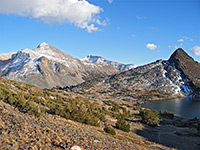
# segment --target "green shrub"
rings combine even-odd
[[[159,115],[157,111],[148,109],[141,109],[140,111],[140,115],[142,119],[142,122],[150,126],[157,126],[160,122],[162,120],[159,119]]]
[[[39,111],[38,112],[38,107],[34,104],[35,103],[31,101],[27,101],[24,107],[24,112],[26,112],[35,116],[35,117],[39,117],[41,115]]]
[[[116,133],[114,129],[113,128],[106,125],[104,129],[105,132],[111,134],[112,135],[116,135]]]
[[[12,105],[13,104],[16,102],[17,102],[17,100],[14,95],[8,95],[7,99],[8,103]]]
[[[124,118],[125,117],[120,115],[118,119],[116,124],[116,128],[126,132],[129,132],[130,130],[130,125],[127,123],[126,122]]]

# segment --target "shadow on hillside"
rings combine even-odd
[[[141,122],[138,120],[134,120],[126,118],[125,121],[130,122],[137,123]]]
[[[144,129],[140,130],[136,130],[135,133],[145,138],[149,141],[157,143],[167,147],[172,148],[184,150],[188,150],[190,149],[195,150],[199,150],[200,148],[200,144],[199,146],[200,141],[200,137],[196,136],[184,135],[178,135],[176,129],[172,126],[163,125],[156,127],[152,127],[146,126]]]

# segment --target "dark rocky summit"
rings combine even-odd
[[[181,75],[182,78],[184,82],[185,82],[193,89],[194,93],[199,93],[200,89],[200,64],[197,62],[184,51],[183,49],[179,48],[172,54],[168,61],[172,64],[180,71]]]

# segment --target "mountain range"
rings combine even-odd
[[[46,43],[42,43],[35,49],[25,49],[21,50],[16,53],[0,54],[0,76],[13,80],[29,84],[35,85],[41,88],[51,88],[57,86],[67,86],[76,85],[90,79],[99,78],[120,72],[112,66],[107,64],[99,64],[88,62],[82,61],[71,56]]]
[[[141,99],[162,99],[172,97],[179,97],[189,95],[199,95],[200,77],[200,64],[192,58],[182,49],[178,49],[170,56],[169,60],[158,60],[152,63],[143,66],[127,65],[112,61],[107,60],[100,56],[95,56],[89,55],[82,59],[78,59],[71,56],[46,43],[42,43],[35,49],[24,49],[17,52],[16,53],[0,54],[0,76],[5,78],[37,86],[41,88],[66,87],[69,87],[74,89],[87,87],[87,91],[93,92],[106,93],[110,95],[120,96],[118,95],[126,96],[130,94],[132,98]],[[92,88],[88,88],[92,86]]]
[[[191,96],[195,96],[195,97],[199,95],[200,87],[199,81],[200,75],[199,71],[200,69],[200,64],[192,59],[183,49],[179,48],[174,52],[168,60],[158,60],[152,63],[145,65],[119,73],[105,79],[100,82],[96,82],[94,81],[90,83],[87,82],[73,87],[68,87],[65,89],[79,91],[85,89],[85,92],[95,95],[103,95],[106,97],[118,97],[130,99],[141,100],[156,100],[173,98],[180,97]]]

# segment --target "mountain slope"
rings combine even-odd
[[[106,97],[108,96],[134,99],[149,100],[166,99],[180,97],[190,95],[194,96],[196,92],[198,95],[198,88],[196,85],[199,78],[199,64],[186,54],[182,49],[179,49],[173,53],[169,60],[170,61],[159,60],[155,62],[126,71],[112,76],[100,82],[96,83],[84,83],[76,87],[70,88],[70,90],[74,90],[78,91],[85,88],[85,92],[92,94],[98,93],[103,95]]]
[[[87,56],[82,59],[80,59],[81,61],[90,62],[98,64],[107,64],[112,66],[116,69],[120,71],[125,71],[136,67],[136,65],[130,64],[126,65],[126,64],[117,63],[119,62],[110,61],[100,56],[95,56],[89,55]]]
[[[135,131],[138,127],[138,123],[134,124],[131,120],[133,130],[129,134],[116,129],[116,136],[111,136],[103,131],[104,124],[113,124],[115,119],[113,115],[118,116],[120,111],[114,111],[110,109],[105,110],[108,106],[100,100],[94,100],[72,93],[68,93],[64,91],[46,90],[42,90],[37,87],[5,79],[6,78],[0,78],[0,145],[1,149],[7,149],[11,150],[18,149],[71,149],[75,145],[85,149],[95,150],[98,149],[114,149],[118,150],[135,149],[171,149],[161,145],[148,141],[135,133]],[[124,108],[124,104],[120,106]]]
[[[194,61],[194,59],[187,54],[183,49],[177,49],[171,56],[168,61],[172,64],[179,70],[184,81],[185,82],[193,88],[193,90],[198,91],[199,91],[200,85],[200,64],[198,62]]]
[[[76,59],[71,56],[64,53],[56,48],[45,43],[41,43],[35,50],[29,49],[24,49],[19,51],[15,54],[13,54],[11,58],[7,60],[2,60],[0,63],[0,73],[1,77],[4,77],[13,80],[30,84],[35,85],[41,88],[51,88],[55,86],[66,86],[75,85],[83,82],[88,79],[92,79],[98,77],[102,77],[113,74],[119,71],[109,65],[100,64],[95,66],[93,63],[86,62],[82,62],[78,59]]]

